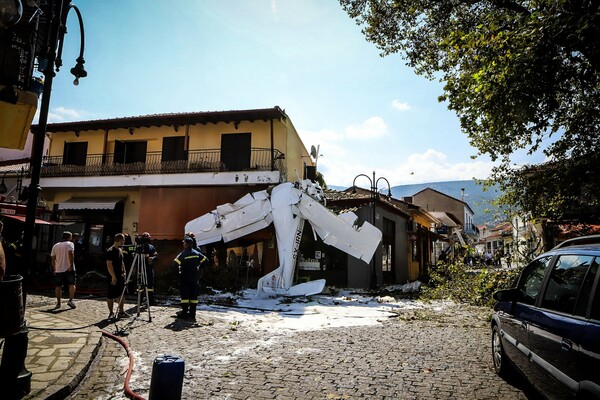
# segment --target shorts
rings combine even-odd
[[[121,297],[122,294],[125,287],[125,279],[122,275],[117,276],[117,281],[115,285],[111,284],[112,280],[109,274],[107,281],[107,298],[109,299],[113,299]]]
[[[67,272],[56,273],[55,276],[55,286],[57,287],[61,287],[64,285],[75,285],[76,281],[76,275],[75,271],[65,271]]]

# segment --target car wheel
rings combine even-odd
[[[493,325],[492,332],[492,356],[494,369],[497,374],[501,376],[506,376],[509,369],[508,360],[504,352],[501,339],[499,327],[497,325]]]

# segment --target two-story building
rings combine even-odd
[[[53,219],[65,225],[65,229],[82,233],[85,248],[90,257],[89,263],[97,263],[117,232],[133,235],[149,232],[157,246],[163,264],[169,264],[180,247],[185,223],[227,202],[234,202],[247,193],[258,191],[285,181],[304,177],[307,166],[312,166],[313,162],[288,115],[279,107],[263,109],[167,114],[48,124],[49,147],[43,162],[41,181],[41,197],[54,214]],[[266,272],[276,267],[276,253],[273,246],[267,245],[261,257]],[[272,243],[272,231],[265,230],[243,240],[245,245],[263,241]]]
[[[431,188],[426,188],[409,197],[409,201],[429,212],[443,212],[452,214],[460,223],[463,233],[467,235],[475,241],[477,237],[477,229],[473,223],[473,219],[474,213],[470,206],[465,202]]]

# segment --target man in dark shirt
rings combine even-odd
[[[124,235],[119,233],[114,236],[114,244],[107,251],[106,259],[108,272],[107,281],[107,304],[109,311],[109,315],[108,320],[111,321],[130,316],[124,311],[124,298],[123,294],[125,282],[126,272],[121,246],[123,245]],[[118,298],[118,314],[114,314],[114,300]]]

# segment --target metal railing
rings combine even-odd
[[[62,155],[58,156],[47,156],[43,159],[41,175],[47,177],[96,176],[123,175],[188,173],[236,171],[269,171],[274,170],[283,172],[284,168],[283,160],[285,155],[277,150],[261,148],[251,148],[250,165],[241,165],[236,162],[229,166],[221,160],[221,149],[196,150],[187,152],[185,159],[164,161],[161,152],[149,152],[145,154],[144,160],[136,159],[127,159],[125,155],[105,154],[94,154],[86,156],[85,163],[77,163],[71,162]]]

